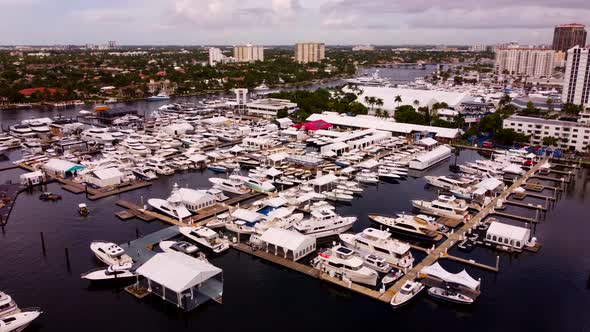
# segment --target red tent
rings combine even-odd
[[[332,127],[332,124],[326,122],[322,120],[315,120],[317,121],[306,122],[304,125],[305,129],[311,131],[313,131],[323,129],[328,129]]]
[[[299,129],[304,126],[302,125],[304,124],[298,123],[300,124],[294,124],[290,126],[297,129]]]

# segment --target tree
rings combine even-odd
[[[416,111],[412,106],[408,105],[402,105],[396,109],[394,117],[396,121],[401,123],[420,124],[424,125],[425,121],[424,116]]]
[[[478,127],[481,132],[486,132],[494,134],[499,130],[502,128],[502,117],[498,114],[494,113],[486,116],[481,119]]]
[[[548,98],[546,101],[547,107],[548,105],[548,109],[551,113],[552,111],[553,113],[554,107],[553,105],[554,101],[552,98]]]
[[[502,106],[509,105],[512,100],[512,99],[508,94],[504,94],[501,98],[499,102],[499,105]]]
[[[577,116],[583,109],[583,107],[582,106],[571,103],[566,103],[562,105],[562,112],[568,115]]]
[[[559,142],[560,138],[551,136],[546,136],[544,137],[543,138],[543,145],[546,146],[557,146],[558,142]]]
[[[414,108],[418,108],[420,103],[419,102],[417,99],[413,101],[413,104]],[[400,100],[401,102],[401,99]]]
[[[394,102],[398,103],[397,104],[398,109],[400,106],[400,104],[402,101],[401,95],[396,95],[394,99]]]
[[[516,142],[523,143],[529,143],[529,136],[522,134],[517,132],[512,129],[500,129],[495,132],[493,139],[496,143],[504,145],[512,145]]]
[[[289,113],[288,115],[288,110],[285,106],[285,108],[278,111],[277,114],[277,118],[283,118],[288,117]]]

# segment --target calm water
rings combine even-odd
[[[183,331],[218,328],[234,330],[244,327],[248,330],[272,331],[328,328],[337,331],[348,330],[361,325],[367,329],[392,329],[407,328],[418,331],[442,328],[460,331],[556,331],[590,331],[590,321],[587,314],[590,307],[590,254],[587,243],[590,227],[586,198],[590,193],[588,170],[583,170],[558,202],[536,229],[536,235],[544,245],[539,253],[501,254],[500,273],[496,274],[466,267],[470,274],[482,280],[482,295],[476,304],[467,308],[436,302],[423,294],[405,308],[393,311],[389,305],[375,301],[232,250],[211,260],[224,270],[224,304],[208,303],[189,313],[181,313],[174,307],[152,296],[140,302],[117,287],[93,287],[79,278],[80,273],[101,266],[87,247],[92,240],[101,239],[122,243],[135,237],[137,232],[147,234],[167,226],[158,222],[147,223],[137,220],[121,221],[113,214],[120,210],[113,202],[121,198],[138,202],[143,197],[165,197],[174,183],[195,188],[207,185],[208,172],[189,172],[161,178],[149,188],[88,203],[91,213],[87,219],[78,216],[76,205],[85,200],[83,195],[74,195],[63,191],[54,183],[47,188],[62,195],[63,199],[56,203],[38,201],[38,192],[21,194],[13,210],[9,224],[0,231],[0,287],[13,295],[21,307],[40,306],[46,312],[28,331],[119,331],[131,326],[140,331]],[[382,183],[368,189],[349,206],[339,205],[339,213],[360,217],[354,229],[358,231],[370,225],[366,215],[371,212],[392,213],[410,210],[410,198],[433,198],[437,192],[424,189],[424,178],[410,178],[395,184]],[[494,264],[497,253],[477,247],[469,256],[483,263]],[[453,158],[431,170],[429,174],[448,174],[448,165],[454,162]],[[462,151],[457,162],[481,158],[475,151]],[[16,179],[20,170],[0,172],[0,181]],[[465,266],[443,260],[442,266],[456,273]],[[45,252],[41,247],[40,232],[44,232]],[[65,247],[70,253],[66,261]],[[520,210],[509,208],[512,213]]]

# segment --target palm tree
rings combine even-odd
[[[400,104],[402,101],[401,95],[396,95],[394,101],[395,102],[397,103],[397,107],[399,108]]]
[[[415,108],[417,109],[420,103],[419,102],[416,98],[413,102],[413,104],[414,108]],[[401,102],[401,99],[400,100]]]

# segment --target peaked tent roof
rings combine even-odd
[[[472,289],[476,290],[480,285],[480,281],[474,279],[464,270],[459,273],[455,274],[451,273],[447,271],[437,262],[433,264],[422,269],[421,272],[422,273],[436,277],[445,281],[465,286]]]
[[[313,131],[323,129],[327,129],[332,127],[332,124],[329,123],[323,120],[316,120],[314,121],[310,121],[305,123],[304,126],[306,130],[311,130]]]

